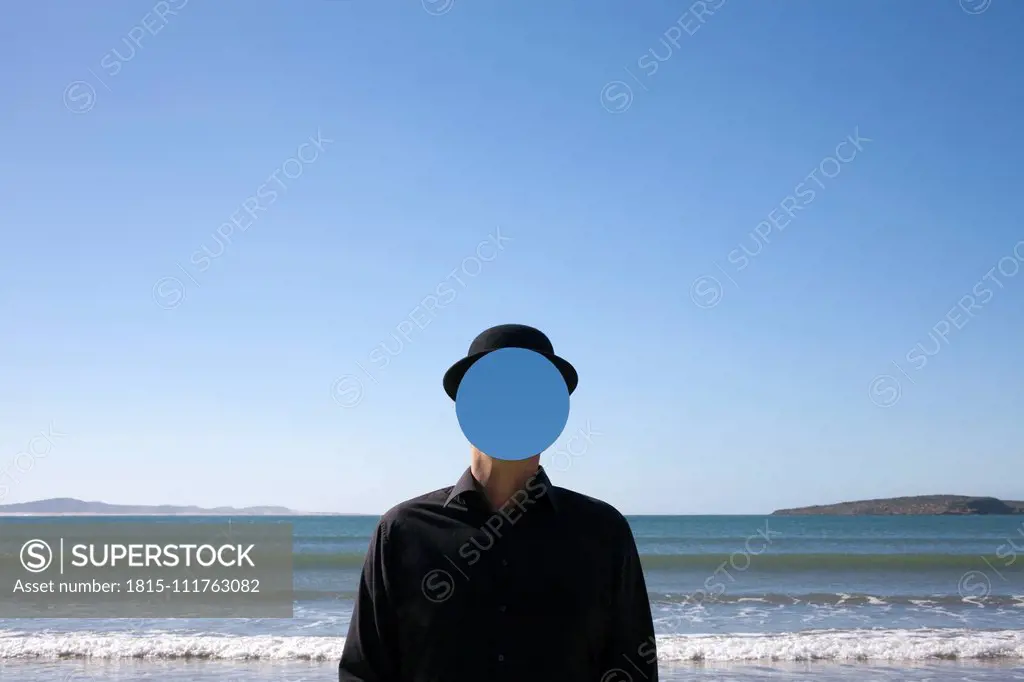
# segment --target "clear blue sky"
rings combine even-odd
[[[960,493],[1022,498],[1024,275],[1006,275],[1020,266],[1012,250],[1024,237],[1021,215],[1024,5],[1010,0],[926,2],[707,2],[708,13],[677,2],[376,2],[365,1],[18,3],[5,7],[0,220],[4,257],[0,283],[0,484],[5,503],[62,495],[121,503],[280,504],[307,510],[378,513],[407,497],[454,482],[468,461],[468,447],[440,381],[443,372],[487,325],[514,321],[541,327],[581,374],[562,446],[589,422],[593,437],[549,469],[555,482],[610,501],[626,513],[761,513],[777,507],[898,494]],[[214,233],[234,217],[237,228],[223,247]],[[930,352],[923,367],[907,358],[918,343]],[[502,249],[477,247],[500,232]],[[439,301],[427,315],[420,303],[433,293]],[[32,438],[53,427],[52,446]],[[859,131],[861,149],[839,143]],[[939,347],[928,334],[951,328]]]

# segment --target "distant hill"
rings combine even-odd
[[[1024,514],[1024,501],[1004,501],[991,497],[980,497],[956,495],[927,495],[923,496],[902,497],[846,502],[835,504],[776,510],[772,515],[955,515]]]
[[[154,505],[121,505],[84,501],[72,498],[54,498],[15,504],[0,505],[0,514],[83,514],[106,515],[293,515],[302,513],[278,506],[260,506],[240,508],[227,507],[204,508],[196,506]]]

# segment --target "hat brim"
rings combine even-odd
[[[472,354],[459,360],[448,369],[443,378],[443,386],[446,393],[452,400],[456,400],[458,388],[465,374],[472,365],[482,357],[494,351],[488,350]],[[561,374],[571,395],[578,385],[578,375],[574,367],[566,360],[554,354],[534,351],[545,357],[553,363]]]

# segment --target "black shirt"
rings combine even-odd
[[[339,682],[657,682],[657,658],[650,606],[635,541],[625,517],[604,502],[553,485],[542,469],[498,511],[493,510],[468,469],[455,486],[435,491],[397,505],[381,518],[366,556],[352,620],[339,667]]]

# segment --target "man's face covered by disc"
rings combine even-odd
[[[505,348],[488,353],[472,364],[463,377],[456,396],[456,410],[459,423],[469,442],[486,455],[499,460],[523,460],[543,452],[555,442],[566,426],[569,414],[569,393],[563,377],[555,365],[541,354],[522,348]]]

